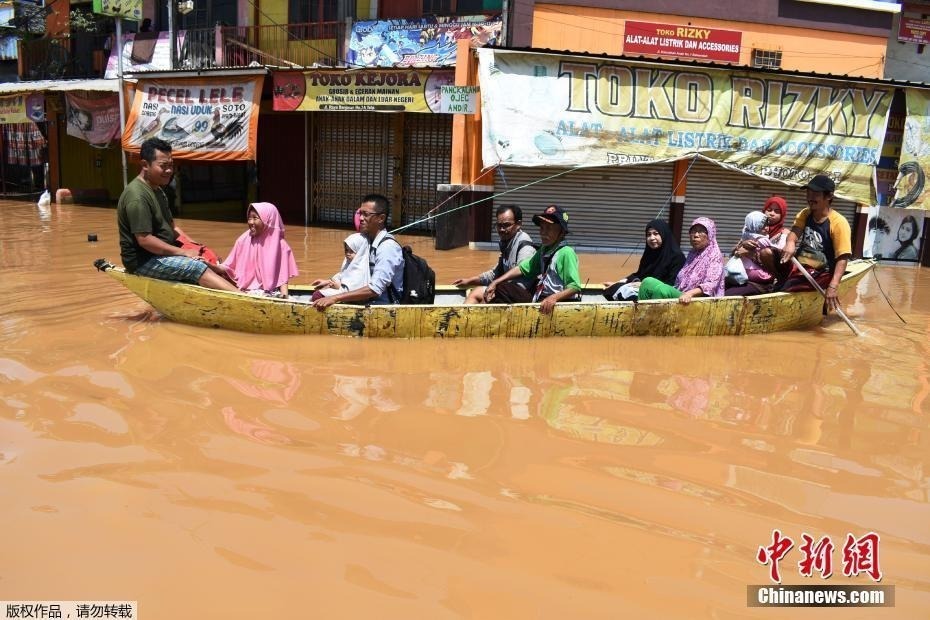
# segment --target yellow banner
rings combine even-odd
[[[873,202],[873,173],[879,157],[893,91],[887,86],[837,80],[815,79],[738,70],[676,66],[634,61],[606,61],[595,58],[559,56],[478,48],[482,108],[484,165],[553,166],[597,166],[624,165],[677,160],[698,154],[730,168],[772,180],[803,186],[814,174],[827,174],[837,182],[837,195],[869,205]]]
[[[11,96],[0,97],[0,124],[18,124],[32,121],[41,122],[45,120],[44,93],[31,93],[29,94],[19,94]]]
[[[907,118],[905,124],[898,179],[893,206],[911,208],[930,209],[930,197],[925,189],[926,175],[930,173],[930,94],[926,91],[906,89]]]
[[[356,111],[436,113],[440,111],[441,98],[441,86],[454,84],[454,71],[425,69],[413,70],[390,70],[335,71],[331,70],[311,71],[304,73],[275,72],[273,109],[277,111]]]

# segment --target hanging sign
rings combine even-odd
[[[899,18],[899,29],[897,39],[901,42],[910,42],[918,44],[925,44],[930,43],[930,22],[927,18],[930,13],[930,4],[903,3],[902,12]]]
[[[738,31],[701,27],[633,21],[627,20],[625,24],[623,51],[624,55],[655,55],[676,58],[696,58],[721,62],[739,63],[740,58],[742,33]]]
[[[44,93],[31,93],[0,97],[0,124],[14,124],[25,123],[30,121],[37,122],[45,121],[45,110]]]
[[[221,161],[254,160],[256,156],[256,143],[259,108],[263,76],[235,78],[206,78],[198,80],[139,80],[132,93],[129,115],[122,139],[123,150],[138,151],[143,141],[156,136],[171,143],[174,159]]]
[[[119,136],[120,125],[118,96],[115,92],[101,98],[90,99],[66,92],[66,102],[67,134],[93,144],[107,144]]]
[[[930,209],[930,192],[926,191],[927,178],[930,173],[930,93],[924,90],[909,88],[905,92],[907,115],[905,122],[900,157],[900,167],[896,182],[893,206],[911,208]]]
[[[608,166],[670,161],[699,155],[744,173],[797,186],[817,174],[829,174],[837,183],[837,196],[872,205],[872,181],[885,131],[893,87],[864,82],[697,67],[528,53],[478,48],[481,95],[484,165],[553,166]]]
[[[372,70],[352,71],[326,70],[303,72],[274,72],[273,110],[278,111],[355,111],[436,113],[441,111],[441,86],[454,84],[454,70],[413,69],[409,70]]]
[[[441,87],[441,94],[440,113],[454,113],[475,114],[477,111],[477,99],[479,90],[479,86],[465,86],[445,85]]]
[[[142,19],[142,0],[93,0],[92,8],[92,12],[98,14],[107,15],[137,22]]]

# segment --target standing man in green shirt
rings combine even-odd
[[[174,171],[170,144],[161,139],[153,138],[142,143],[140,151],[142,166],[141,173],[127,185],[120,197],[117,208],[117,216],[122,262],[127,272],[154,278],[192,283],[209,288],[231,291],[238,290],[232,283],[210,268],[195,249],[182,249],[176,240],[184,232],[174,223],[163,187],[170,181]]]
[[[497,285],[521,276],[536,280],[536,286],[532,301],[540,303],[540,311],[544,314],[550,314],[559,301],[580,299],[580,292],[583,287],[578,270],[578,258],[573,248],[564,241],[568,231],[568,214],[561,208],[555,205],[549,205],[542,214],[533,216],[533,223],[540,227],[540,235],[543,245],[533,256],[523,261],[490,283],[485,292],[485,299],[493,304]]]

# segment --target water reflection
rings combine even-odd
[[[528,600],[537,604],[528,615],[596,617],[619,607],[642,617],[745,616],[745,585],[766,579],[752,558],[774,529],[841,536],[872,530],[881,533],[887,581],[898,586],[899,613],[913,618],[926,608],[929,512],[930,271],[883,267],[877,276],[907,325],[898,322],[871,277],[848,302],[867,336],[853,339],[843,325],[752,338],[499,341],[380,341],[318,337],[270,337],[191,328],[163,321],[144,304],[89,268],[97,254],[117,255],[111,210],[53,208],[47,221],[28,205],[8,211],[13,224],[0,232],[0,275],[9,290],[0,311],[0,476],[16,499],[0,519],[12,557],[28,558],[7,574],[10,591],[34,591],[34,584],[60,588],[108,582],[149,602],[164,601],[162,584],[181,592],[189,580],[169,573],[156,590],[112,568],[130,544],[157,569],[169,565],[161,556],[185,557],[203,578],[196,581],[227,611],[254,607],[259,592],[295,593],[281,583],[314,583],[314,607],[334,615],[519,617]],[[336,254],[345,232],[290,228],[302,273]],[[489,256],[463,251],[426,256],[441,275],[487,267]],[[46,570],[55,557],[86,557],[85,539],[103,561],[62,581]],[[238,224],[183,223],[190,233],[219,248],[241,231]],[[616,269],[617,257],[581,255],[586,275],[607,280]],[[695,594],[684,607],[667,596],[669,584]],[[155,608],[154,617],[177,617],[177,609]],[[90,229],[101,234],[97,248],[85,243]],[[205,603],[188,615],[218,615]]]

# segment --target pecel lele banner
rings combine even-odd
[[[837,195],[862,203],[871,204],[873,170],[878,161],[893,92],[890,87],[849,81],[821,80],[774,74],[539,54],[478,48],[482,111],[484,165],[549,166],[609,166],[678,160],[698,154],[730,168],[772,180],[799,185],[817,173],[825,173],[837,180]]]
[[[122,140],[123,150],[138,152],[143,140],[154,137],[162,138],[172,145],[174,157],[178,159],[217,161],[255,160],[259,106],[263,76],[232,78],[208,78],[195,81],[185,80],[140,80],[132,92],[130,110]]]

